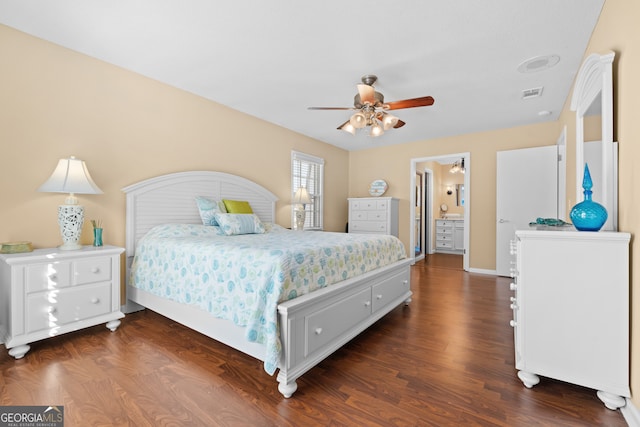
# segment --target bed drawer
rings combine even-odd
[[[323,309],[305,317],[305,357],[322,347],[370,316],[372,311],[371,302],[371,288],[367,288],[341,301],[335,303]]]
[[[388,304],[392,303],[409,291],[410,287],[410,277],[408,273],[404,273],[395,275],[372,287],[372,312],[375,312]]]

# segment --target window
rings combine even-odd
[[[305,204],[304,207],[306,214],[304,225],[305,229],[323,230],[323,185],[324,159],[298,152],[292,151],[292,171],[291,175],[292,179],[291,194],[292,200],[297,189],[301,187],[306,188],[311,200],[310,204]],[[291,225],[295,224],[294,209],[292,205],[291,214]]]

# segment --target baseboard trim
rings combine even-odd
[[[640,427],[640,411],[633,403],[628,397],[626,400],[626,405],[620,409],[621,412],[625,420],[630,427]]]
[[[490,275],[497,275],[497,271],[495,270],[480,269],[474,268],[469,268],[468,272],[472,273]]]

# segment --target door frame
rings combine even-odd
[[[463,218],[465,222],[464,235],[463,268],[465,271],[469,271],[470,245],[470,230],[471,226],[470,222],[471,202],[471,157],[470,152],[464,152],[462,153],[453,153],[444,155],[420,157],[410,159],[410,205],[412,208],[416,204],[415,196],[417,164],[430,161],[449,161],[451,158],[464,159],[466,173],[464,178],[465,194],[465,206]],[[433,230],[435,226],[432,214],[434,187],[432,178],[428,184],[428,197],[429,201],[424,202],[430,209],[426,216],[425,226],[430,227],[431,232],[428,234],[433,235]],[[410,208],[410,240],[411,256],[414,264],[416,260],[414,251],[416,238],[413,224],[415,224],[415,210]],[[424,250],[421,255],[424,256],[425,252]],[[431,247],[431,242],[428,246]]]

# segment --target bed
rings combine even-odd
[[[265,188],[245,178],[221,172],[191,171],[158,176],[126,187],[126,212],[127,300],[159,313],[216,340],[263,361],[266,373],[273,374],[277,370],[278,391],[288,399],[297,389],[296,379],[399,305],[411,302],[410,277],[410,260],[398,240],[391,237],[288,230],[275,224],[276,196]],[[176,288],[166,289],[155,285],[162,280],[143,270],[142,265],[167,266],[176,272],[169,281],[184,282],[184,288],[193,287],[193,277],[186,273],[187,268],[173,266],[176,253],[182,256],[189,250],[205,251],[204,246],[216,246],[234,243],[238,248],[224,247],[224,264],[234,264],[238,259],[253,260],[252,266],[234,265],[234,270],[202,272],[204,265],[198,268],[198,277],[217,278],[225,284],[240,282],[237,277],[228,278],[236,270],[243,276],[261,277],[271,273],[264,286],[270,290],[276,286],[277,301],[267,295],[262,318],[251,317],[256,310],[243,300],[240,305],[243,309],[228,315],[227,310],[214,309],[206,296]],[[204,226],[195,200],[199,195],[218,200],[228,199],[248,202],[261,228],[257,234],[228,236],[217,227]],[[293,261],[286,257],[285,267],[261,270],[262,258],[290,251]],[[189,255],[191,262],[198,257],[219,270],[223,255],[198,253]],[[364,257],[358,250],[381,254],[375,261],[361,262]],[[187,244],[190,249],[158,249],[157,245],[179,244]],[[340,254],[340,262],[320,259],[322,253]],[[299,255],[296,242],[312,251],[314,255]],[[288,288],[292,277],[308,286]],[[258,250],[248,255],[237,256],[233,250]],[[172,261],[155,259],[152,255],[173,256]],[[398,251],[395,240],[400,244],[402,255],[392,255]],[[336,240],[346,240],[344,247],[337,246]],[[261,287],[253,294],[264,294]],[[299,261],[301,268],[290,267]],[[384,244],[384,250],[372,244]]]

